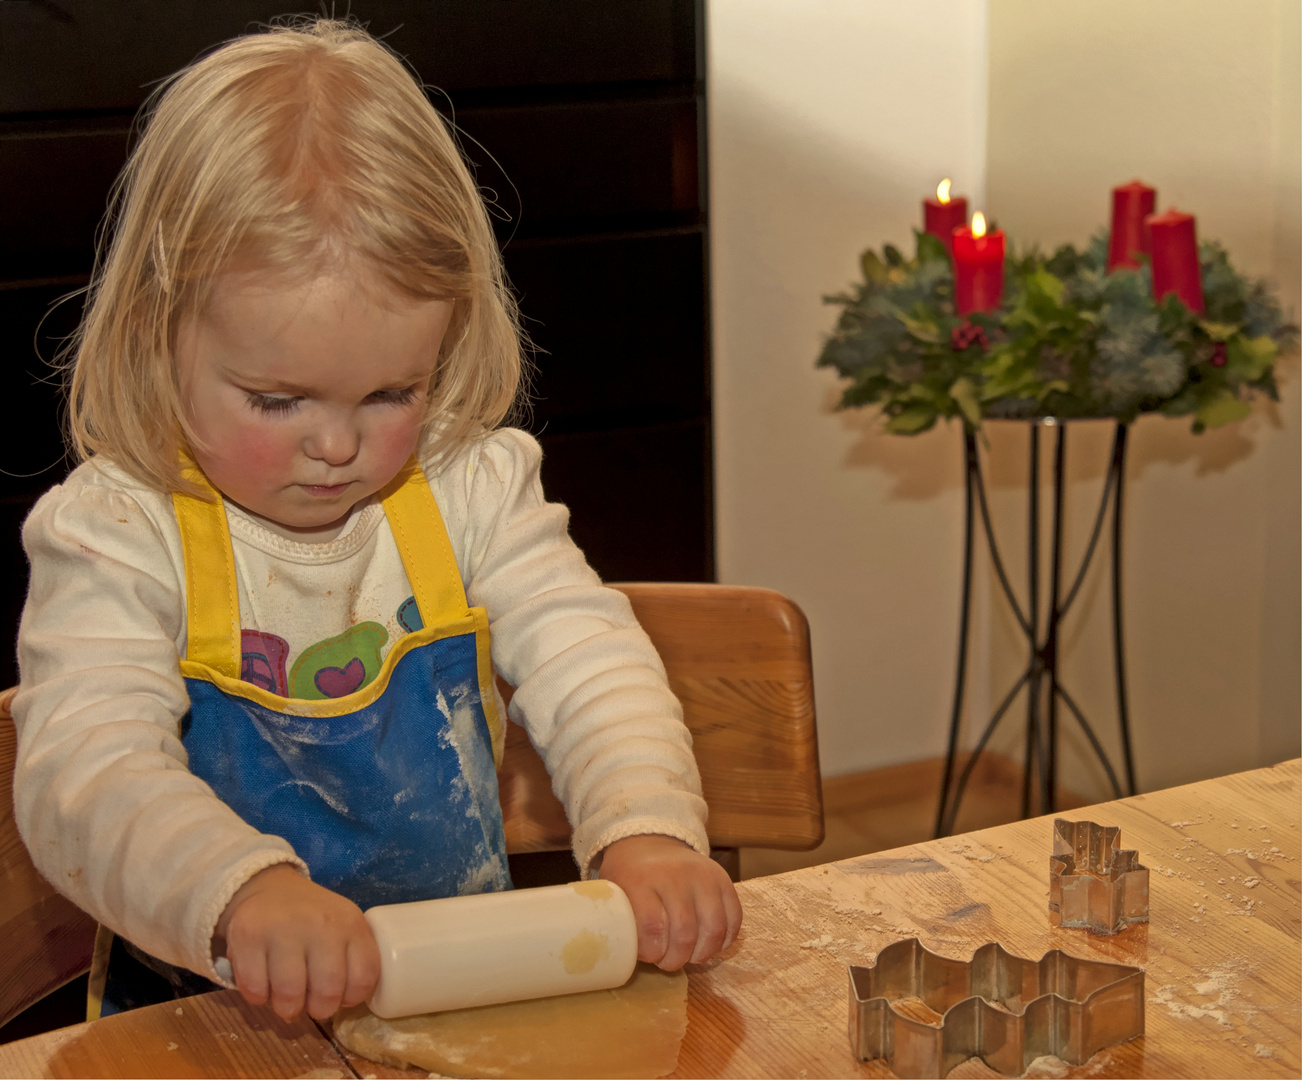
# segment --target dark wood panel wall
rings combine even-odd
[[[547,493],[572,508],[572,532],[606,579],[711,580],[714,574],[702,0],[352,0],[347,9],[404,55],[430,88],[431,101],[457,125],[481,186],[495,205],[507,268],[538,353],[524,422],[543,442]],[[81,314],[79,297],[54,303],[87,282],[108,190],[127,155],[136,111],[153,84],[220,41],[296,9],[258,0],[3,0],[0,4],[0,392],[7,408],[0,439],[0,685],[14,681],[12,634],[27,583],[19,536],[21,522],[39,493],[67,473],[60,430],[60,378],[46,366]]]

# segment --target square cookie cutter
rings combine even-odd
[[[993,941],[979,947],[968,962],[944,957],[927,950],[916,937],[889,944],[879,952],[872,966],[849,966],[849,1032],[853,1054],[861,1061],[885,1057],[892,1071],[901,1078],[941,1078],[973,1055],[1004,1076],[1021,1076],[1036,1058],[1051,1054],[1072,1065],[1084,1064],[1097,1051],[1144,1034],[1144,972],[1142,968],[1081,959],[1053,949],[1037,961],[1015,956]],[[942,1017],[936,1024],[905,1016],[896,1003],[914,997]]]
[[[1066,928],[1082,928],[1099,935],[1112,935],[1135,923],[1149,920],[1149,870],[1139,863],[1137,850],[1120,850],[1120,828],[1087,821],[1072,822],[1058,817],[1054,822],[1053,851],[1049,861],[1049,916],[1051,925]]]

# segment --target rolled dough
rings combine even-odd
[[[334,1031],[342,1046],[372,1060],[401,1067],[409,1065],[451,1077],[517,1078],[659,1078],[674,1070],[686,1025],[687,976],[682,972],[664,973],[651,965],[639,964],[630,981],[620,988],[386,1020],[374,1016],[364,1005],[338,1013],[334,1021]]]

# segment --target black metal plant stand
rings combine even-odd
[[[1024,763],[1021,802],[1021,817],[1030,816],[1033,773],[1038,778],[1040,813],[1051,813],[1055,808],[1058,755],[1058,702],[1062,702],[1078,723],[1106,772],[1116,798],[1124,795],[1115,771],[1095,732],[1059,678],[1059,648],[1061,623],[1079,592],[1097,546],[1109,505],[1112,509],[1111,553],[1113,641],[1118,713],[1127,793],[1136,793],[1128,714],[1122,631],[1121,560],[1122,501],[1128,425],[1117,423],[1101,502],[1081,565],[1062,600],[1063,497],[1067,423],[1050,418],[1030,420],[1028,495],[1028,592],[1025,609],[1017,601],[999,553],[989,514],[975,432],[964,427],[964,452],[966,481],[964,563],[956,684],[950,731],[935,828],[935,837],[951,834],[968,780],[990,737],[1024,687],[1027,691]],[[978,509],[995,573],[1029,646],[1028,666],[996,709],[954,784],[965,683],[974,540],[974,509]],[[1046,625],[1040,628],[1040,428],[1057,428],[1053,474],[1052,547]]]

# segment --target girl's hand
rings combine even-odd
[[[305,1009],[314,1019],[326,1019],[341,1007],[355,1005],[369,998],[379,978],[380,963],[378,947],[360,909],[349,900],[308,880],[292,867],[284,864],[266,868],[237,890],[217,923],[213,955],[219,955],[223,945],[238,989],[247,1002],[258,1007],[268,1002],[281,1019],[292,1020]]]
[[[615,842],[603,851],[599,877],[619,885],[629,898],[638,925],[639,959],[653,963],[667,971],[679,970],[686,962],[701,963],[732,944],[740,928],[743,913],[733,883],[721,866],[676,839],[660,835],[639,835]]]

